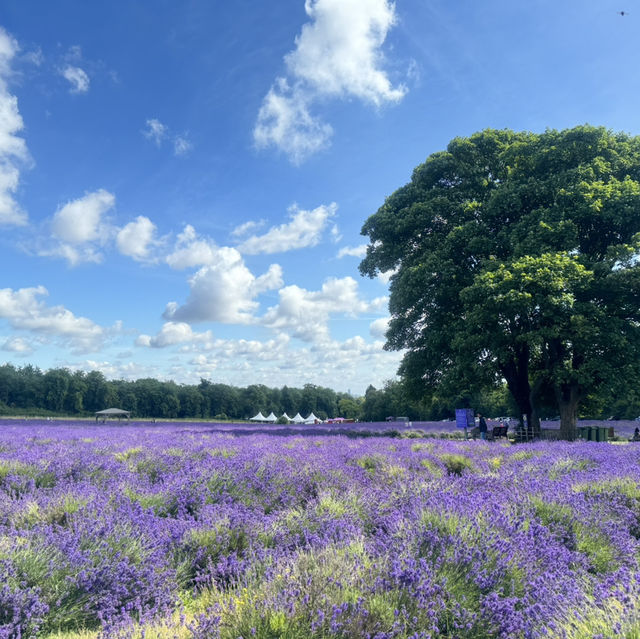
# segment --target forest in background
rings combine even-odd
[[[0,415],[29,415],[87,417],[107,407],[117,407],[131,412],[134,418],[244,420],[258,413],[294,416],[298,412],[305,417],[312,412],[321,419],[341,417],[363,421],[383,421],[390,416],[405,416],[414,421],[452,419],[458,400],[431,395],[421,402],[409,399],[400,381],[387,381],[380,390],[370,385],[362,397],[310,384],[297,388],[292,387],[270,388],[261,384],[253,384],[242,388],[203,379],[198,384],[190,385],[147,378],[135,380],[108,380],[101,371],[88,372],[57,368],[44,371],[31,365],[21,367],[5,364],[0,366]],[[633,419],[640,414],[640,394],[632,390],[623,397],[611,398],[591,398],[580,417],[598,419]],[[490,416],[517,415],[506,387],[499,387],[491,391],[465,398],[465,404]],[[554,418],[552,401],[543,417]]]

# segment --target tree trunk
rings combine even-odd
[[[526,417],[527,431],[534,436],[540,436],[540,425],[539,416],[535,407],[535,398],[539,389],[539,383],[532,388],[529,381],[529,351],[525,344],[515,355],[514,359],[499,368],[507,383],[508,388],[519,410],[518,417],[520,428],[524,430],[524,421]]]
[[[527,417],[529,428],[532,432],[534,437],[539,438],[541,435],[541,430],[540,419],[538,411],[538,403],[537,399],[544,381],[539,377],[531,388],[529,396],[530,413]]]
[[[577,412],[580,396],[580,391],[577,383],[573,382],[556,386],[554,388],[560,414],[561,421],[560,426],[560,437],[571,442],[577,438]]]

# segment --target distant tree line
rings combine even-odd
[[[272,412],[279,417],[286,412],[291,418],[298,412],[305,417],[312,412],[321,419],[336,417],[365,421],[383,421],[389,417],[403,416],[413,421],[452,419],[456,406],[451,399],[432,395],[426,400],[413,400],[401,381],[387,381],[380,390],[370,385],[363,396],[355,397],[350,394],[311,384],[298,388],[289,387],[271,388],[259,383],[242,388],[201,379],[199,384],[191,385],[146,378],[133,381],[108,380],[101,371],[88,372],[57,368],[44,371],[31,365],[21,367],[5,364],[0,366],[0,415],[51,415],[85,417],[108,407],[117,407],[130,411],[135,418],[246,420],[260,411],[265,415]],[[584,417],[615,417],[619,419],[629,419],[640,415],[640,387],[637,392],[629,392],[619,398],[595,401],[585,407]],[[517,410],[506,386],[465,398],[463,403],[489,416],[516,415]],[[553,404],[550,400],[546,416],[552,416]]]

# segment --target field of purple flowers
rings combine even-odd
[[[640,444],[542,442],[523,445],[432,439],[348,438],[342,435],[317,436],[253,434],[236,436],[202,425],[149,426],[43,425],[0,423],[0,638],[125,636],[169,638],[436,638],[640,638]]]

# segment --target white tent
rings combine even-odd
[[[291,419],[292,422],[297,423],[304,423],[305,421],[303,417],[301,416],[299,412]]]
[[[250,421],[258,421],[262,422],[266,421],[266,419],[260,411],[258,414],[251,418],[250,417]]]
[[[268,417],[264,418],[264,421],[271,423],[275,423],[277,420],[277,418],[273,412],[271,412]]]
[[[315,416],[313,412],[310,413],[310,414],[304,421],[305,424],[313,424],[320,421],[318,417]]]
[[[285,411],[281,417],[282,418],[286,419],[288,421],[292,421],[292,420]]]

